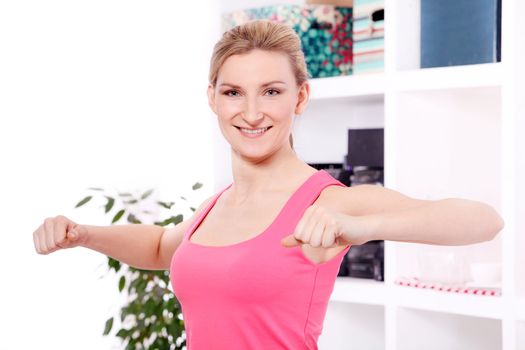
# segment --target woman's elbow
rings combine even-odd
[[[505,223],[503,219],[497,212],[494,208],[490,207],[491,215],[489,215],[490,220],[490,224],[488,225],[489,229],[487,229],[487,239],[485,240],[489,241],[495,238],[503,229],[505,225]]]

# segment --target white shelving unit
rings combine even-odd
[[[495,349],[512,350],[525,349],[525,255],[521,252],[525,244],[525,186],[519,180],[525,178],[525,138],[519,134],[525,132],[525,35],[519,20],[520,14],[525,13],[525,3],[520,0],[502,0],[502,61],[497,63],[424,69],[419,69],[419,0],[385,0],[385,73],[315,79],[311,80],[311,99],[307,111],[296,122],[294,129],[294,143],[298,154],[307,162],[341,162],[346,151],[347,128],[385,127],[385,186],[416,198],[435,199],[458,197],[483,201],[495,207],[505,220],[505,228],[493,241],[467,246],[449,247],[387,241],[385,245],[385,283],[339,276],[331,297],[323,330],[319,340],[319,349],[381,349],[394,350],[445,349]],[[502,297],[464,295],[398,286],[394,282],[399,276],[417,276],[417,257],[429,253],[456,252],[468,262],[493,261],[502,263]],[[230,170],[217,165],[217,190],[228,182]],[[229,158],[229,149],[219,141],[218,164]],[[244,8],[274,4],[268,1],[249,1],[242,4]],[[222,11],[237,9],[231,2],[222,1]]]

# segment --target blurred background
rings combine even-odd
[[[0,1],[0,138],[2,195],[0,200],[4,237],[0,256],[3,274],[0,303],[3,340],[1,347],[47,349],[110,349],[115,340],[102,336],[105,321],[112,313],[117,312],[121,301],[116,281],[107,275],[106,256],[84,248],[56,252],[46,256],[36,254],[31,235],[45,218],[61,214],[81,223],[107,225],[111,222],[96,205],[73,209],[89,187],[115,188],[124,191],[154,187],[166,201],[183,194],[196,206],[213,190],[211,133],[213,118],[206,99],[208,64],[213,40],[218,34],[213,26],[217,12],[214,1],[203,1],[198,7],[188,2],[159,1],[153,3],[138,1],[53,1]],[[196,181],[205,184],[201,190],[193,191],[192,186]]]

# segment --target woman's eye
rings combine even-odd
[[[238,95],[238,91],[234,90],[227,90],[229,91],[225,91],[223,94],[227,96],[232,97],[238,96]],[[275,92],[270,96],[274,96],[280,93],[278,90],[274,89],[269,89],[265,92],[271,92],[269,91]],[[233,93],[237,94],[237,95],[230,95]]]
[[[233,90],[229,90],[223,93],[227,96],[232,96],[228,94],[233,93],[237,93],[237,91]]]

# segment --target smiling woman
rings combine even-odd
[[[100,227],[79,225],[62,216],[47,220],[34,233],[35,248],[42,253],[79,245],[98,251],[136,267],[152,269],[169,269],[173,290],[182,307],[188,350],[223,349],[294,349],[315,350],[322,330],[329,299],[343,258],[351,246],[365,243],[370,240],[394,240],[453,245],[468,244],[492,239],[503,226],[502,220],[493,209],[482,203],[460,199],[433,201],[419,200],[379,186],[363,186],[348,187],[323,170],[318,170],[301,160],[293,149],[291,134],[293,122],[306,108],[310,92],[306,67],[298,36],[288,25],[268,20],[256,20],[233,28],[225,33],[214,48],[210,64],[209,84],[207,88],[208,103],[215,114],[222,134],[231,147],[233,182],[203,202],[191,218],[168,229],[145,225],[140,226]]]

